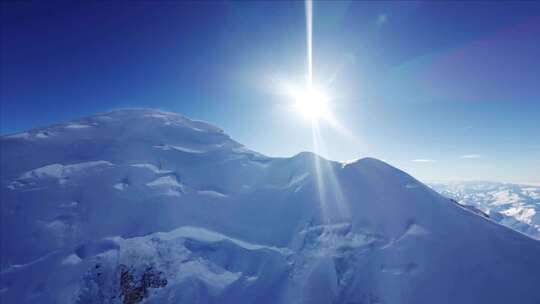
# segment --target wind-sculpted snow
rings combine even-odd
[[[56,179],[60,183],[65,183],[70,177],[82,172],[87,174],[90,169],[98,169],[108,167],[112,165],[109,161],[91,161],[81,163],[66,165],[59,164],[57,163],[44,166],[24,173],[9,186],[7,187],[14,188],[20,186],[24,186],[26,182],[34,180],[37,182],[41,179]]]
[[[70,122],[1,137],[1,274],[0,299],[5,303],[392,303],[540,303],[540,242],[498,224],[490,213],[488,218],[478,209],[460,205],[440,195],[402,171],[373,158],[366,158],[347,163],[334,162],[306,152],[287,158],[270,158],[245,148],[216,127],[171,113],[142,109],[127,109],[97,115]]]
[[[152,275],[160,284],[152,288],[147,288],[142,296],[147,299],[147,303],[176,303],[191,302],[200,293],[206,297],[206,301],[233,301],[229,297],[229,293],[246,288],[260,289],[265,280],[276,279],[274,272],[281,270],[285,271],[291,267],[287,259],[288,250],[240,241],[206,229],[191,227],[182,227],[170,232],[152,234],[142,237],[127,238],[113,237],[91,242],[71,248],[58,251],[24,265],[11,266],[2,272],[3,283],[11,287],[4,288],[3,297],[7,299],[17,299],[17,303],[126,303],[126,298],[134,298],[137,288],[126,289],[122,281],[127,275],[131,276],[134,284],[141,284],[144,276]],[[54,272],[55,280],[49,280],[51,268]],[[29,276],[17,285],[18,279]],[[253,295],[250,301],[256,301]]]

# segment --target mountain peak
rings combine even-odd
[[[364,158],[360,158],[346,161],[342,162],[342,167],[355,166],[390,166],[390,165],[383,161],[373,157],[362,157]]]
[[[139,132],[144,128],[151,129],[161,128],[176,129],[189,129],[196,132],[224,134],[223,130],[209,123],[190,119],[177,113],[147,108],[122,108],[111,111],[74,119],[66,122],[33,129],[23,132],[13,134],[3,135],[2,139],[43,139],[48,137],[53,134],[59,134],[68,132],[81,131],[93,132],[97,129],[118,129],[127,126]],[[85,132],[78,132],[80,134]]]
[[[137,120],[154,119],[168,126],[179,126],[191,128],[198,131],[202,131],[223,133],[223,130],[209,123],[197,120],[194,120],[180,114],[172,112],[149,108],[120,108],[104,113],[88,117],[91,118],[102,118],[109,117],[121,120]]]
[[[540,243],[449,201],[402,171],[374,158],[365,158],[346,163],[332,162],[308,151],[289,158],[265,157],[246,149],[215,126],[173,113],[149,109],[121,109],[21,133],[26,135],[1,137],[1,230],[1,247],[0,296],[3,303],[18,303],[22,297],[28,303],[98,303],[105,299],[120,299],[153,277],[152,291],[141,295],[147,303],[180,303],[198,301],[205,303],[410,303],[537,303]],[[48,280],[52,271],[58,279]],[[277,294],[271,298],[260,297],[268,294]]]

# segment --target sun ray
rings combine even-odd
[[[318,156],[325,153],[326,149],[323,137],[320,131],[319,125],[315,120],[312,124],[312,134],[315,153],[317,154],[314,161],[317,177],[317,183],[323,216],[326,222],[335,221],[343,221],[348,219],[350,215],[348,203],[344,195],[337,175],[335,171],[336,167],[334,162],[328,161]]]
[[[328,216],[329,212],[327,204],[326,194],[326,190],[324,178],[324,174],[321,168],[321,159],[319,156],[319,141],[320,137],[318,131],[318,123],[316,120],[312,120],[312,129],[311,127],[312,135],[312,139],[313,147],[315,154],[313,158],[314,163],[315,171],[316,186],[319,198],[321,213],[322,222],[326,224],[329,222]]]
[[[311,0],[305,0],[306,29],[306,63],[307,67],[306,82],[306,87],[303,91],[295,92],[296,106],[300,113],[311,119],[311,125],[313,148],[315,153],[314,160],[315,176],[321,211],[321,215],[323,223],[328,223],[335,220],[343,220],[349,217],[349,209],[338,179],[334,169],[333,163],[324,159],[320,156],[325,148],[323,138],[319,126],[319,119],[323,119],[329,122],[331,126],[335,127],[345,134],[352,134],[336,120],[327,109],[328,98],[324,92],[322,92],[313,86],[312,34],[313,14],[313,4]]]
[[[306,38],[307,60],[307,75],[306,79],[307,81],[306,85],[307,89],[312,88],[313,82],[313,75],[312,52],[312,28],[313,18],[312,20],[313,5],[312,0],[306,0],[305,3],[306,27]]]

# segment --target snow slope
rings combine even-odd
[[[495,221],[538,239],[540,239],[540,186],[532,184],[520,184],[493,182],[459,182],[439,182],[429,183],[429,186],[443,195],[453,199],[461,204],[475,207],[490,215],[489,216]]]
[[[144,109],[126,109],[1,137],[1,275],[0,298],[3,303],[529,303],[540,303],[540,242],[501,225],[440,195],[407,174],[379,160],[367,158],[346,164],[327,160],[311,153],[301,153],[289,158],[270,158],[245,148],[216,127],[171,113]]]

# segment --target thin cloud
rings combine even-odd
[[[377,17],[377,25],[381,26],[382,25],[386,23],[388,19],[388,18],[387,14],[379,14]]]
[[[468,155],[463,155],[458,158],[462,159],[476,159],[481,158],[481,155],[477,154],[466,154]]]
[[[432,163],[436,162],[436,160],[430,159],[415,159],[411,160],[412,162],[427,163]]]

